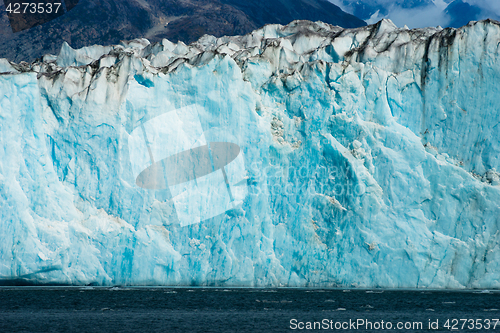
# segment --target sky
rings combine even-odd
[[[436,26],[447,27],[451,19],[444,11],[446,7],[452,0],[431,0],[435,3],[429,5],[416,8],[404,8],[400,5],[404,0],[395,1],[393,0],[329,0],[340,7],[346,12],[353,13],[352,9],[349,5],[354,2],[374,3],[381,5],[389,10],[389,15],[382,15],[379,13],[375,13],[369,18],[362,18],[370,24],[375,23],[384,18],[390,19],[398,26],[402,27],[405,25],[411,28],[419,28],[431,26]],[[490,18],[500,20],[500,0],[462,0],[481,9],[481,13],[477,19],[483,19]]]

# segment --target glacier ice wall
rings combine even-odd
[[[473,22],[461,29],[400,29],[388,21],[357,29],[346,30],[318,22],[296,21],[286,26],[268,25],[245,36],[215,38],[208,35],[188,46],[167,41],[153,45],[143,39],[108,47],[97,46],[76,50],[64,44],[59,56],[47,56],[31,64],[0,62],[0,279],[22,279],[42,283],[125,285],[324,286],[449,288],[500,288],[500,259],[500,117],[500,25],[493,21]],[[134,131],[147,121],[160,131],[169,126],[162,114],[195,105],[205,142],[230,142],[239,146],[245,167],[246,190],[240,203],[224,213],[193,224],[181,223],[172,192],[137,186],[137,156],[147,156],[143,146],[131,144]],[[150,142],[158,151],[175,141]],[[211,182],[214,196],[226,191]],[[196,133],[191,121],[183,121],[183,126]]]

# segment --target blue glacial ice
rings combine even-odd
[[[190,45],[165,41],[154,45],[142,38],[114,46],[94,46],[76,50],[65,44],[58,56],[47,56],[31,64],[0,61],[0,280],[21,279],[41,283],[120,285],[323,286],[421,288],[500,288],[500,155],[500,25],[493,21],[472,22],[459,30],[435,28],[408,30],[385,20],[371,26],[348,30],[318,22],[296,21],[286,26],[268,25],[245,36],[215,38],[209,35]]]

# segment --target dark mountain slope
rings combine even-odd
[[[104,45],[116,44],[123,40],[144,37],[153,42],[166,38],[176,42],[180,40],[186,43],[193,42],[206,33],[216,36],[245,34],[267,23],[275,23],[286,24],[295,19],[321,20],[328,23],[345,27],[354,27],[366,25],[364,21],[342,11],[336,6],[324,0],[250,0],[248,2],[233,0],[162,0],[80,0],[78,4],[64,15],[44,24],[25,31],[14,33],[10,30],[7,14],[0,18],[0,56],[15,61],[31,61],[45,54],[57,54],[64,40],[75,48],[96,44]]]
[[[340,8],[325,0],[253,0],[249,1],[243,0],[220,0],[223,2],[241,10],[250,17],[260,26],[270,23],[274,23],[287,24],[292,21],[298,19],[302,19],[314,21],[320,21],[341,26],[347,28],[359,27],[365,25],[365,22],[354,16],[343,12]]]
[[[456,0],[448,5],[445,11],[450,17],[450,21],[449,26],[457,28],[466,25],[469,21],[476,20],[480,19],[481,10],[479,7],[471,5],[460,0]]]

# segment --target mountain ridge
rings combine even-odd
[[[16,33],[11,33],[6,13],[0,19],[0,57],[15,61],[31,61],[45,54],[57,54],[64,40],[74,48],[79,48],[95,44],[102,45],[118,44],[122,40],[128,40],[145,37],[154,42],[166,38],[174,42],[181,41],[188,44],[207,34],[219,37],[226,35],[244,35],[268,23],[286,24],[297,19],[320,20],[330,24],[351,28],[366,25],[364,21],[344,12],[338,7],[325,0],[293,0],[292,5],[286,5],[280,0],[253,2],[244,6],[240,2],[233,0],[147,0],[128,2],[113,0],[81,0],[76,7],[62,16],[42,25]]]

